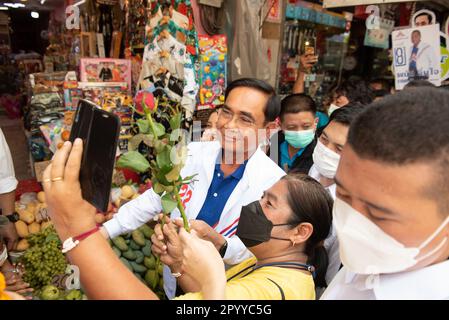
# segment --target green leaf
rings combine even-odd
[[[158,194],[162,194],[165,190],[165,189],[162,184],[158,183],[154,183],[156,184],[153,184],[153,188],[154,192]]]
[[[173,195],[170,193],[166,193],[161,199],[163,211],[166,213],[169,213],[173,211],[177,206],[177,201],[173,199]]]
[[[120,168],[125,168],[133,170],[139,173],[143,173],[149,169],[150,165],[146,158],[138,152],[136,151],[131,151],[127,153],[122,155],[117,162],[117,167]]]
[[[174,166],[172,170],[167,174],[165,176],[167,180],[167,181],[172,182],[177,181],[179,179],[181,168],[181,166],[177,165],[178,166]]]
[[[128,145],[128,149],[129,151],[133,151],[137,150],[141,142],[144,142],[147,146],[152,147],[153,147],[154,143],[154,139],[153,135],[149,134],[141,134],[141,133],[132,137],[129,141]]]
[[[150,133],[150,125],[148,120],[146,119],[140,119],[136,121],[139,128],[139,132],[143,134],[147,134]]]
[[[164,135],[165,133],[165,127],[160,123],[155,122],[154,124],[154,128],[156,136],[159,137]]]
[[[165,147],[163,151],[156,156],[156,160],[158,167],[162,169],[165,168],[169,168],[171,167],[170,152],[171,149],[169,147]]]
[[[173,117],[169,121],[171,129],[174,130],[180,128],[181,123],[181,119],[182,115],[180,112]]]

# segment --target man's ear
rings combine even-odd
[[[274,134],[278,131],[280,130],[280,126],[278,122],[276,120],[274,121],[268,122],[265,126],[265,128],[267,132],[267,138],[269,139]]]

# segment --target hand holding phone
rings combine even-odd
[[[82,138],[84,146],[80,172],[80,182],[83,198],[97,208],[100,212],[106,212],[108,207],[114,166],[118,140],[120,129],[120,121],[118,117],[112,113],[104,111],[94,104],[86,100],[80,100],[71,132],[70,141],[73,142],[77,138]]]

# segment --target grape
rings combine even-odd
[[[22,262],[25,268],[24,280],[29,283],[33,288],[38,289],[50,283],[53,277],[56,275],[64,273],[67,266],[67,262],[64,256],[60,250],[61,243],[53,227],[49,227],[36,234],[30,235],[27,239],[30,244],[30,248],[25,253],[22,257]]]

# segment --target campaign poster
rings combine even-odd
[[[393,57],[395,84],[396,90],[402,90],[407,83],[413,80],[426,80],[437,86],[441,86],[440,41],[440,28],[439,24],[418,27],[415,27],[393,31],[392,35]]]

